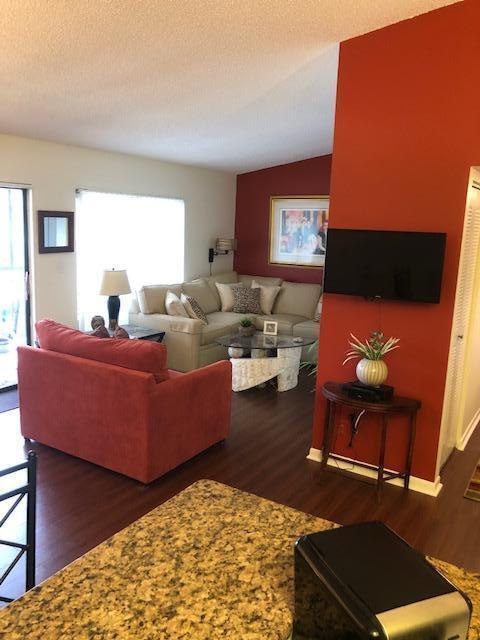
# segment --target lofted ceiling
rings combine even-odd
[[[0,107],[0,132],[217,168],[238,173],[331,152],[339,42],[352,37],[451,3],[455,0],[2,0],[1,11],[0,68],[2,81]]]

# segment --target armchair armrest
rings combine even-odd
[[[153,479],[177,465],[179,460],[184,461],[227,437],[230,426],[231,398],[231,366],[229,361],[220,361],[202,368],[194,370],[158,384],[153,392],[152,405],[153,422],[150,437],[151,450],[159,453],[152,457],[150,474]]]

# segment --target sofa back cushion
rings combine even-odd
[[[148,314],[158,313],[161,314],[166,314],[165,297],[169,290],[179,297],[181,294],[181,284],[171,284],[169,285],[149,285],[141,287],[137,292],[137,298],[141,313]]]
[[[189,282],[182,283],[182,289],[183,293],[194,298],[198,303],[205,314],[208,314],[220,310],[220,304],[218,299],[214,294],[211,288],[204,278],[200,278]]]
[[[133,370],[154,374],[156,381],[161,382],[170,378],[166,364],[167,358],[167,351],[165,345],[145,340],[140,340],[101,338],[88,335],[51,320],[46,319],[38,322],[35,325],[40,348],[122,367]]]
[[[314,315],[322,289],[321,284],[296,283],[284,281],[277,296],[273,310],[273,314],[296,314],[313,320]]]
[[[283,282],[282,278],[262,276],[250,275],[239,275],[238,278],[239,282],[243,283],[245,286],[250,288],[254,279],[259,285],[266,286],[280,286]]]
[[[205,279],[208,284],[213,292],[218,304],[220,310],[221,306],[221,301],[218,290],[217,291],[216,283],[225,284],[233,284],[238,282],[237,272],[231,271],[207,277]]]

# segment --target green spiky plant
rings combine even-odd
[[[373,331],[369,338],[362,342],[352,333],[350,335],[352,339],[349,343],[351,349],[346,352],[346,358],[343,363],[344,364],[353,359],[359,358],[361,359],[365,358],[369,360],[382,360],[387,353],[395,349],[399,348],[399,338],[390,337],[386,341],[383,332],[379,331]]]
[[[309,361],[304,361],[300,363],[300,370],[303,369],[307,370],[309,376],[317,374],[318,363],[314,363]],[[318,349],[318,341],[316,341],[308,348],[308,352],[312,353],[316,353]],[[313,392],[316,389],[312,389]]]
[[[245,328],[251,327],[253,324],[252,320],[249,318],[245,318],[240,321],[240,326],[241,326]]]

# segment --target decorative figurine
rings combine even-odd
[[[113,334],[113,337],[117,339],[129,339],[129,335],[126,330],[119,326],[118,325]]]
[[[99,324],[91,334],[92,335],[96,337],[103,338],[109,338],[110,336],[108,331],[104,325]]]
[[[100,315],[96,315],[92,317],[91,322],[91,326],[94,331],[99,327],[101,326],[105,327],[105,319]]]

